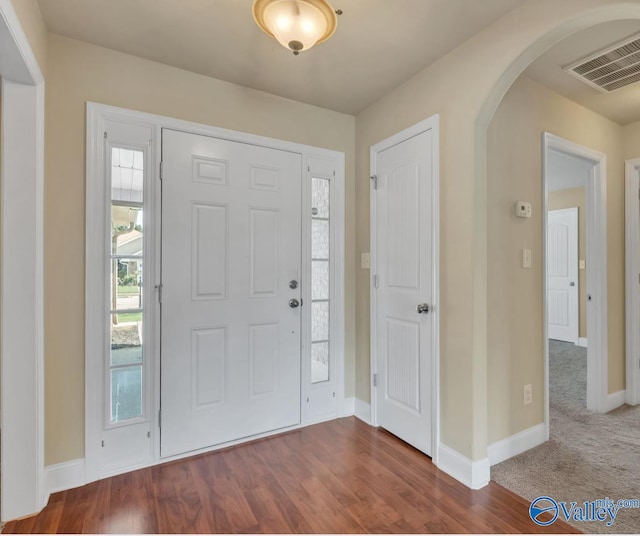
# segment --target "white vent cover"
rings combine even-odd
[[[565,67],[564,70],[602,93],[610,92],[635,83],[640,82],[640,33],[621,42],[611,46],[575,63]]]

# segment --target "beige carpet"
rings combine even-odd
[[[530,500],[545,494],[559,501],[582,503],[598,499],[640,499],[640,406],[632,407],[624,406],[604,415],[593,413],[585,409],[586,387],[586,350],[570,344],[552,341],[550,347],[550,397],[551,441],[493,467],[492,479],[517,494]],[[640,533],[640,509],[620,510],[613,525],[609,527],[599,522],[569,522],[583,532],[601,533]]]

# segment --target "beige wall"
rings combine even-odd
[[[356,396],[369,401],[369,273],[356,268],[354,255],[369,250],[369,146],[431,115],[441,114],[441,299],[439,304],[441,351],[441,441],[474,460],[486,457],[488,421],[488,374],[504,374],[488,366],[489,355],[487,313],[491,299],[488,293],[488,208],[483,129],[503,93],[526,65],[551,45],[574,32],[597,23],[628,17],[640,18],[640,3],[616,0],[525,0],[520,6],[359,114],[356,121],[356,190],[347,190],[347,215],[355,201],[356,233],[354,249],[353,220],[347,224],[347,307],[354,307],[352,279],[357,277],[356,346]],[[347,151],[347,178],[353,178],[353,118],[314,108],[102,49],[52,36],[49,43],[49,70],[47,104],[46,268],[47,436],[47,464],[82,456],[83,432],[83,331],[84,101],[93,100]],[[521,321],[516,327],[523,345],[541,339],[539,326]],[[518,426],[539,422],[536,404],[518,422]],[[526,365],[524,375],[542,374],[535,366]],[[347,309],[347,336],[355,334]],[[347,370],[347,384],[354,381],[353,369]],[[531,288],[526,289],[526,300],[532,301]],[[348,339],[347,354],[352,350],[352,339]],[[507,392],[506,405],[513,399]],[[612,225],[608,233],[619,231]],[[522,378],[514,377],[517,386]]]
[[[625,160],[640,158],[640,122],[637,122],[624,126],[624,156]]]
[[[554,210],[578,207],[578,254],[579,260],[586,260],[586,191],[585,187],[580,187],[549,192],[548,196],[548,210]],[[588,267],[579,271],[578,281],[579,289],[579,337],[587,339],[586,289],[587,273]]]
[[[85,141],[85,102],[93,101],[341,151],[346,153],[346,208],[347,220],[346,253],[346,396],[354,396],[354,254],[354,117],[314,107],[54,35],[50,35],[46,103],[45,274],[46,417],[46,465],[53,464],[84,456],[84,297]]]
[[[28,39],[37,61],[43,73],[46,73],[47,65],[47,33],[38,4],[37,0],[11,0],[12,3],[22,27]]]
[[[546,131],[603,153],[607,154],[607,204],[609,393],[619,391],[625,387],[624,296],[624,199],[623,130],[621,126],[564,98],[528,78],[521,77],[506,94],[489,127],[488,153],[489,177],[488,182],[489,318],[489,444],[542,422],[543,410],[542,251],[542,226],[541,145],[542,133]],[[514,216],[512,205],[517,200],[532,201],[533,215],[532,219],[519,219]],[[533,270],[521,269],[521,248],[532,248]],[[533,384],[533,404],[523,406],[523,388],[525,384]]]
[[[574,32],[601,22],[629,17],[640,18],[640,4],[613,0],[526,0],[521,5],[356,116],[356,153],[357,253],[369,251],[369,150],[370,146],[434,114],[439,114],[441,123],[440,140],[441,227],[440,292],[440,425],[442,442],[473,460],[483,459],[487,453],[488,374],[508,375],[510,371],[489,371],[487,311],[493,298],[488,292],[487,202],[485,128],[502,95],[527,65],[546,49]],[[357,269],[356,352],[356,396],[365,401],[370,401],[369,384],[369,273]],[[539,339],[540,326],[520,319],[515,325],[525,347]],[[539,422],[539,406],[529,406],[522,423]],[[518,374],[528,377],[540,373],[534,364]],[[534,283],[525,289],[525,300],[532,301]],[[616,371],[610,378],[616,384],[620,378]],[[540,194],[531,187],[530,199]],[[526,282],[516,280],[517,289]]]

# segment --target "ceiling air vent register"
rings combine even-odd
[[[640,82],[640,34],[639,34],[611,46],[575,63],[565,67],[563,69],[585,83],[601,92],[606,93]]]

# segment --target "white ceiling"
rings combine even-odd
[[[572,100],[622,125],[640,120],[640,82],[609,93],[601,93],[563,71],[563,67],[582,59],[625,38],[640,33],[640,20],[624,20],[599,25],[579,32],[561,42],[547,51],[528,68],[524,74],[529,77]]]
[[[252,0],[38,0],[48,31],[285,97],[354,115],[524,1],[522,0],[331,0],[333,8],[345,11],[338,21],[338,28],[332,39],[296,57],[262,32],[253,21],[251,10]]]

